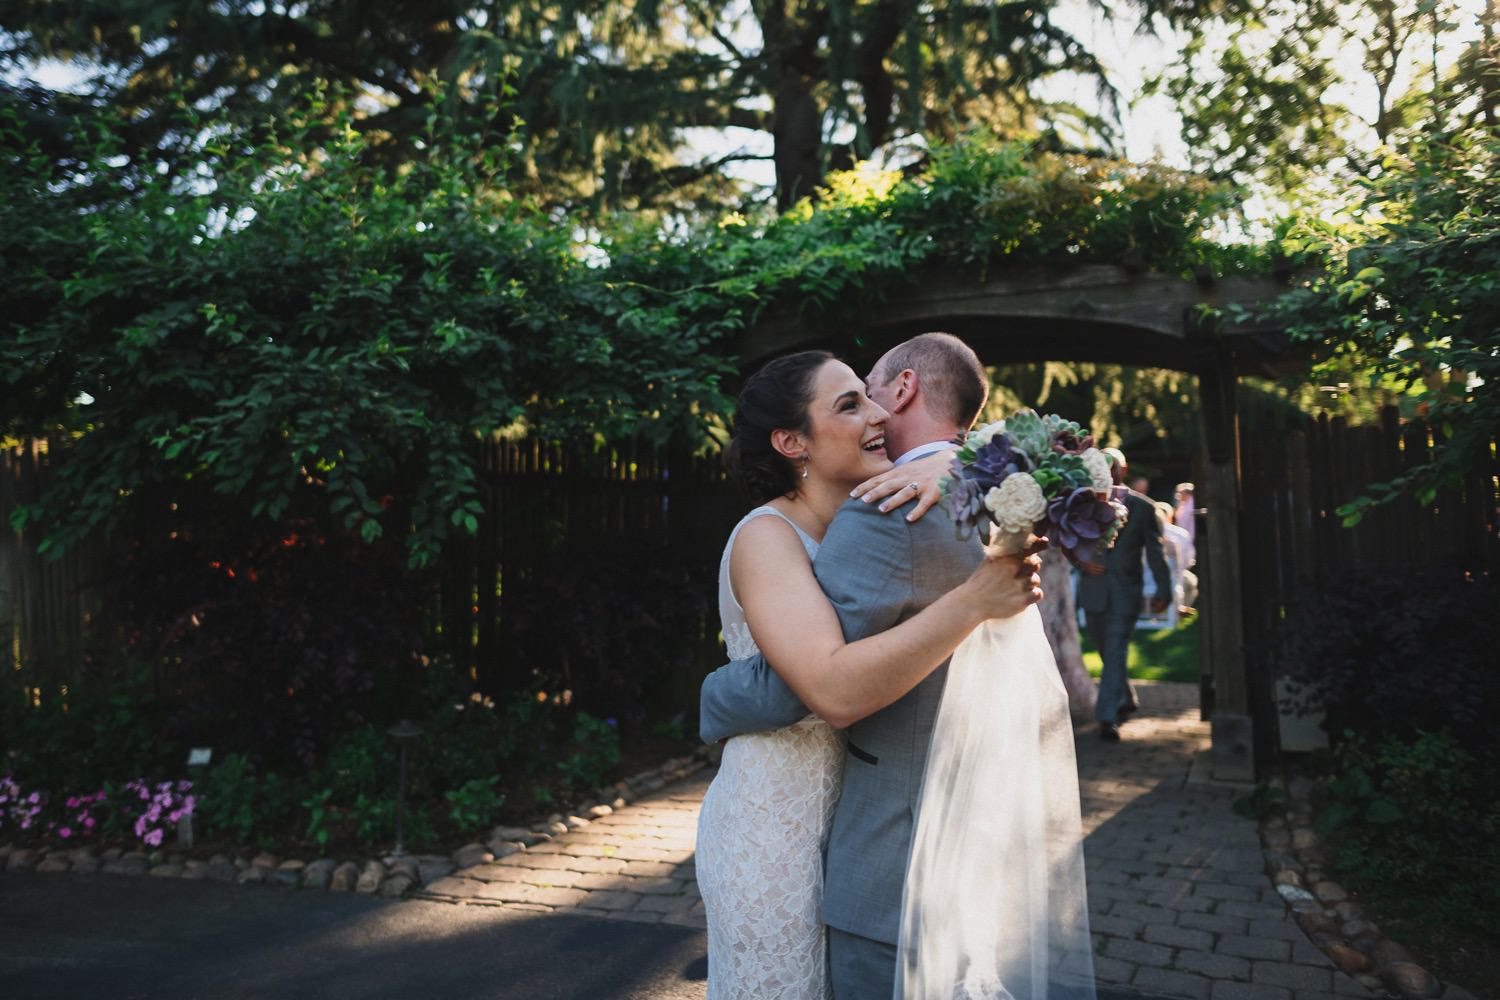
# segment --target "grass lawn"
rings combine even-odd
[[[1129,649],[1128,662],[1129,676],[1133,679],[1195,683],[1199,681],[1199,656],[1197,616],[1192,616],[1170,630],[1137,630],[1133,633]],[[1080,636],[1084,663],[1092,677],[1098,678],[1101,671],[1101,657],[1090,641],[1086,630],[1080,629]]]

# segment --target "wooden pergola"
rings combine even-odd
[[[1203,713],[1211,721],[1213,778],[1252,782],[1274,752],[1276,713],[1271,678],[1250,677],[1245,656],[1245,619],[1241,567],[1241,481],[1239,431],[1234,389],[1239,375],[1267,372],[1288,348],[1282,331],[1214,322],[1203,308],[1264,302],[1286,290],[1286,281],[1273,276],[1184,279],[1112,265],[1068,265],[996,271],[979,280],[971,274],[935,271],[872,306],[854,303],[847,323],[808,326],[789,307],[777,310],[744,333],[736,347],[742,365],[747,371],[771,356],[809,347],[830,348],[861,371],[897,342],[922,332],[940,330],[962,337],[987,365],[1060,359],[1180,370],[1199,378],[1201,406],[1198,500],[1202,631]]]

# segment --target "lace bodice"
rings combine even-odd
[[[718,773],[707,792],[699,818],[696,871],[708,918],[709,1000],[826,1000],[831,997],[822,920],[822,852],[841,784],[844,751],[840,735],[819,718],[811,715],[790,726],[769,732],[745,734],[727,741]],[[793,523],[773,507],[761,507],[751,511],[732,531],[719,570],[721,623],[730,658],[743,659],[759,652],[729,579],[729,556],[741,528],[755,517],[773,515]],[[818,544],[793,524],[811,561]]]

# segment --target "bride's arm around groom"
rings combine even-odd
[[[933,724],[942,696],[947,661],[897,691],[884,676],[842,677],[842,722],[850,722],[842,795],[832,821],[825,874],[823,916],[830,929],[830,959],[836,997],[888,997],[893,994],[904,875]],[[912,617],[964,582],[984,555],[976,540],[959,540],[947,511],[933,511],[915,523],[852,500],[833,518],[814,562],[816,579],[835,608],[846,641],[852,642],[881,634]],[[987,393],[987,379],[973,352],[954,337],[928,334],[897,346],[877,363],[866,381],[870,397],[891,414],[886,426],[886,447],[904,460],[943,449],[972,423]],[[705,741],[792,724],[809,709],[760,657],[723,666],[704,680],[699,729]],[[1019,613],[1040,597],[1030,563],[1018,561],[1013,613]]]

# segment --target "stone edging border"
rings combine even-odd
[[[320,858],[310,861],[282,858],[263,852],[254,856],[217,854],[206,861],[187,857],[181,851],[128,852],[116,847],[97,853],[91,848],[25,848],[0,844],[0,871],[16,871],[97,873],[266,884],[397,897],[461,869],[484,864],[547,841],[627,805],[632,801],[718,762],[722,747],[706,746],[601,789],[566,812],[554,814],[530,827],[494,827],[484,842],[469,842],[448,855],[388,855],[356,861]]]
[[[1329,877],[1325,869],[1330,854],[1312,827],[1312,780],[1297,777],[1286,784],[1287,804],[1286,815],[1269,817],[1260,823],[1260,837],[1264,850],[1267,871],[1294,919],[1313,944],[1323,950],[1339,970],[1388,1000],[1478,1000],[1471,992],[1455,984],[1444,984],[1419,964],[1404,947],[1384,936],[1354,895]]]

